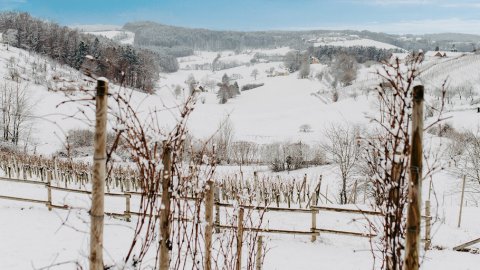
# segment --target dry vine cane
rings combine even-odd
[[[380,269],[397,270],[403,269],[403,263],[402,254],[404,250],[405,239],[406,219],[404,214],[408,196],[408,167],[410,163],[410,156],[411,146],[410,141],[412,94],[415,80],[420,74],[419,67],[423,59],[423,54],[415,54],[403,64],[398,58],[392,63],[384,63],[384,69],[376,73],[384,80],[377,89],[380,113],[380,117],[372,120],[380,127],[374,132],[378,135],[366,139],[366,144],[365,158],[372,176],[371,184],[375,198],[375,205],[383,215],[378,224],[369,220],[370,229],[380,236],[371,240],[371,246],[374,259],[374,268],[376,259],[381,261]],[[437,121],[433,121],[432,126],[442,120],[440,115],[443,110],[443,102],[442,104]],[[406,67],[406,72],[402,71]]]
[[[121,91],[112,98],[116,101],[117,109],[113,114],[117,123],[117,138],[122,138],[123,142],[131,153],[131,158],[138,173],[137,180],[141,192],[139,214],[132,243],[124,262],[127,262],[134,256],[132,265],[140,265],[151,246],[159,236],[158,225],[161,210],[165,206],[160,203],[158,194],[162,191],[162,182],[171,180],[169,191],[172,198],[172,212],[168,219],[170,225],[176,219],[186,223],[193,217],[185,217],[189,214],[187,210],[177,211],[176,206],[198,209],[197,200],[192,204],[184,200],[184,195],[188,193],[185,187],[200,186],[198,182],[193,185],[188,181],[202,180],[206,178],[184,177],[182,168],[181,155],[183,151],[185,135],[187,133],[186,124],[189,116],[193,110],[196,99],[193,95],[188,97],[180,111],[179,120],[171,132],[167,132],[160,128],[161,125],[157,111],[151,111],[147,117],[141,118],[131,104],[131,95]],[[182,229],[182,223],[170,227],[173,232],[169,235],[175,235],[175,232]],[[171,162],[165,168],[163,162],[165,155],[171,155]],[[166,171],[171,173],[171,177],[162,177]],[[200,214],[193,210],[189,213]],[[170,246],[173,241],[169,239]]]

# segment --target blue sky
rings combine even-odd
[[[64,25],[105,24],[122,25],[127,21],[150,20],[173,25],[219,29],[245,30],[298,29],[349,29],[379,31],[393,33],[411,33],[458,32],[480,34],[480,1],[462,0],[303,0],[130,0],[0,0],[0,10],[28,11],[35,16],[54,21]]]

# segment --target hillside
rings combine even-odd
[[[162,103],[165,108],[182,102],[182,98],[188,94],[187,77],[192,76],[202,85],[208,84],[214,87],[205,87],[207,91],[201,94],[195,111],[189,124],[196,137],[206,138],[213,134],[225,117],[229,116],[235,126],[235,140],[247,140],[261,143],[267,141],[300,141],[314,144],[321,141],[323,129],[332,122],[365,123],[369,121],[365,116],[374,113],[372,90],[378,81],[372,73],[380,66],[363,67],[359,70],[357,78],[351,85],[339,90],[340,96],[339,102],[331,102],[331,87],[326,77],[319,81],[314,76],[325,71],[327,66],[320,64],[311,64],[310,79],[298,79],[298,74],[294,73],[284,76],[271,76],[269,72],[284,73],[283,62],[270,62],[251,65],[249,60],[257,53],[264,55],[285,55],[289,48],[271,50],[253,50],[238,54],[227,51],[221,53],[220,61],[235,62],[239,66],[221,71],[201,70],[192,70],[191,66],[212,62],[218,53],[204,53],[198,52],[195,56],[179,58],[180,70],[175,73],[162,73],[155,94],[150,96],[134,91],[134,100],[141,100],[144,110]],[[8,71],[8,63],[14,59],[18,69],[26,70],[23,80],[29,85],[33,103],[37,104],[35,108],[36,116],[47,115],[48,120],[66,131],[75,125],[68,119],[51,115],[69,115],[75,112],[75,106],[67,105],[56,108],[56,105],[67,99],[62,90],[48,91],[55,88],[73,90],[88,87],[83,83],[76,83],[84,80],[79,72],[59,65],[40,56],[28,57],[29,53],[17,48],[2,46],[0,50],[1,69],[5,75]],[[472,100],[476,100],[480,89],[476,81],[480,80],[469,75],[464,71],[477,69],[480,64],[479,55],[465,55],[440,59],[433,57],[424,63],[426,71],[421,78],[430,90],[433,100],[436,99],[436,90],[447,77],[450,89],[447,107],[451,111],[473,108],[470,104]],[[218,103],[216,85],[225,73],[234,79],[241,86],[253,83],[263,83],[264,86],[247,91],[223,105]],[[52,129],[41,129],[57,132],[43,134],[34,139],[41,141],[48,153],[58,150],[59,129],[52,127]],[[46,71],[39,83],[34,83],[32,66],[38,62],[47,64]],[[458,87],[465,86],[466,75],[469,80],[469,92],[459,92]],[[299,127],[305,124],[311,126],[311,133],[300,132]],[[462,123],[466,116],[459,119],[448,119],[453,123]],[[176,85],[183,89],[181,95],[174,94]],[[254,69],[258,70],[258,75],[255,79],[251,75]],[[472,120],[476,113],[464,110],[463,114],[471,114]],[[52,77],[59,77],[60,81],[52,83]],[[456,67],[454,73],[450,72],[452,66]]]
[[[443,50],[450,50],[454,45],[457,50],[467,52],[471,51],[480,44],[480,36],[455,33],[420,35],[396,35],[366,31],[338,30],[274,31],[254,31],[250,32],[201,29],[172,26],[146,21],[148,22],[131,22],[124,25],[123,29],[135,33],[135,44],[141,46],[151,46],[161,48],[176,48],[186,53],[185,49],[214,51],[225,50],[264,49],[288,46],[295,49],[303,50],[312,45],[312,41],[320,40],[317,45],[322,45],[326,42],[321,40],[342,39],[358,40],[354,46],[379,46],[383,48],[394,49],[417,50],[421,49],[425,51],[432,50],[437,46]],[[362,42],[363,38],[372,41],[368,42]],[[380,44],[389,44],[388,46]],[[337,45],[343,46],[341,43]],[[373,42],[380,42],[379,44]]]
[[[255,143],[260,148],[278,144],[279,148],[297,144],[315,149],[327,140],[325,130],[332,126],[359,126],[367,130],[371,125],[371,118],[379,115],[374,87],[381,81],[374,73],[383,67],[378,63],[360,64],[354,80],[348,85],[332,85],[332,73],[329,66],[319,63],[311,64],[308,76],[300,80],[298,71],[289,74],[282,61],[266,60],[286,55],[292,48],[283,47],[272,49],[247,49],[240,51],[195,51],[194,55],[178,58],[180,71],[172,73],[161,73],[151,95],[110,83],[111,94],[124,91],[141,119],[146,121],[153,110],[157,112],[159,126],[171,128],[178,118],[178,108],[189,93],[189,79],[206,90],[198,94],[198,101],[188,122],[188,130],[195,139],[204,140],[217,133],[220,124],[228,117],[234,132],[233,141]],[[8,85],[19,85],[28,89],[28,100],[31,110],[18,145],[27,152],[51,156],[64,148],[65,135],[70,129],[93,128],[93,109],[90,95],[95,82],[78,71],[47,58],[27,51],[2,44],[0,48],[0,74]],[[3,230],[0,238],[9,240],[0,249],[7,259],[0,261],[0,268],[10,269],[47,266],[56,260],[86,264],[88,220],[89,195],[59,191],[53,194],[56,205],[71,205],[70,211],[55,210],[49,213],[43,205],[32,206],[28,203],[2,202],[0,213],[11,218],[1,220]],[[425,132],[425,146],[441,153],[440,163],[443,169],[423,183],[423,195],[431,196],[433,221],[432,249],[427,252],[422,264],[424,270],[453,269],[475,269],[479,255],[453,251],[452,247],[479,237],[477,198],[473,191],[466,200],[461,228],[457,228],[461,175],[451,160],[465,158],[464,154],[453,156],[442,153],[454,140],[450,137],[440,137],[434,132]],[[446,120],[457,132],[477,131],[479,122],[476,109],[480,93],[480,78],[470,72],[480,69],[479,55],[468,53],[449,54],[444,58],[428,53],[421,67],[424,73],[418,78],[426,87],[426,111],[438,107],[439,89],[444,79],[448,77]],[[319,267],[347,270],[370,268],[372,261],[368,239],[322,233],[316,242],[310,243],[310,237],[274,235],[264,237],[269,250],[264,263],[264,269],[310,269],[312,262]],[[321,175],[323,183],[320,190],[330,201],[320,201],[329,207],[368,208],[373,201],[362,191],[363,201],[359,198],[359,204],[338,205],[341,177],[337,166],[331,163],[285,172],[273,172],[267,157],[260,164],[243,165],[220,163],[215,176],[218,181],[236,179],[238,175],[246,175],[246,181],[252,177],[254,170],[265,183],[296,183],[307,174],[312,191]],[[135,224],[108,216],[105,239],[109,256],[105,261],[117,268],[124,268],[122,260],[132,236]],[[311,212],[296,215],[272,213],[265,214],[266,228],[310,230]],[[317,227],[365,232],[364,215],[345,216],[333,214],[319,215]],[[3,183],[1,196],[19,195],[40,200],[45,197],[45,184],[27,188],[16,183]],[[257,84],[262,86],[244,91],[221,105],[217,96],[224,74],[241,86]],[[114,198],[106,202],[108,211],[124,211],[125,203],[124,199]],[[234,67],[219,71],[199,68],[215,61],[223,63],[234,63]],[[91,152],[86,151],[74,159],[91,162]],[[151,252],[146,257],[145,266],[153,266],[156,256]],[[90,184],[69,183],[70,187],[89,190]],[[110,131],[119,126],[110,115],[108,127]],[[351,181],[361,183],[366,178],[352,175]],[[434,111],[425,119],[426,125],[434,120]],[[139,206],[138,199],[132,199],[132,209]],[[62,187],[65,183],[55,180],[53,184]],[[228,220],[226,210],[222,215],[222,220]],[[117,186],[109,192],[122,192]],[[338,92],[338,101],[334,97],[334,89]],[[469,189],[475,190],[475,186],[469,182]],[[257,55],[258,61],[250,62]],[[428,191],[432,182],[433,192]]]

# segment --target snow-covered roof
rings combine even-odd
[[[425,54],[425,56],[432,57],[436,56],[440,57],[444,57],[448,56],[449,52],[443,51],[427,51]]]
[[[425,56],[430,57],[458,57],[467,53],[463,52],[459,52],[441,51],[427,51],[425,54]]]

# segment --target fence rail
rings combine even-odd
[[[282,212],[296,214],[311,214],[311,226],[310,230],[293,230],[266,228],[243,228],[244,231],[251,231],[272,234],[308,235],[312,237],[312,241],[315,241],[317,236],[322,233],[342,235],[368,238],[377,236],[371,233],[348,231],[317,227],[317,215],[321,212],[332,212],[370,216],[382,216],[382,213],[376,211],[323,206],[313,205],[308,209],[300,208],[272,207],[268,206],[238,205],[239,208],[269,212]],[[56,205],[52,203],[51,190],[91,195],[91,191],[60,187],[51,185],[51,178],[47,176],[48,182],[44,182],[31,180],[15,179],[0,177],[0,181],[36,185],[40,185],[46,188],[49,195],[47,200],[43,200],[0,195],[0,199],[26,202],[42,204],[46,205],[51,211],[51,208],[66,210],[73,208],[67,205]],[[104,213],[109,216],[123,217],[129,222],[132,215],[139,216],[145,213],[136,212],[131,210],[131,196],[141,196],[143,193],[126,191],[121,193],[106,192],[104,196],[125,198],[125,210],[123,213],[109,212]],[[213,226],[216,231],[223,229],[232,229],[236,230],[238,226],[227,225],[221,224],[220,215],[216,214]],[[212,205],[205,205],[205,207],[216,208],[217,213],[222,208],[232,208],[236,207],[232,203],[219,202],[217,198]],[[431,218],[429,214],[422,217],[427,221],[427,229],[425,237],[423,241],[430,244],[430,229],[429,227]],[[180,199],[197,201],[203,198],[185,197]],[[156,194],[160,197],[162,195]]]

